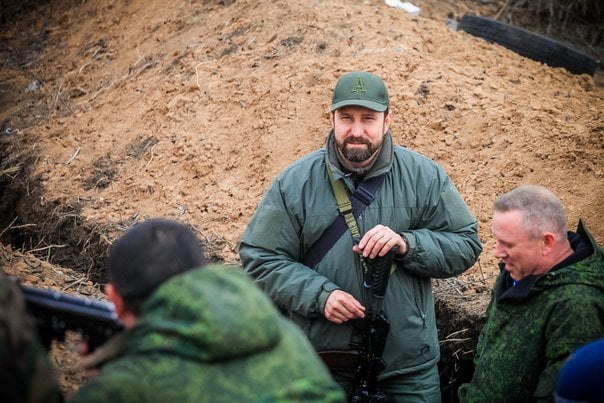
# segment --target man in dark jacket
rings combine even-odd
[[[439,348],[430,278],[456,276],[475,264],[482,248],[477,233],[477,223],[446,172],[434,161],[409,149],[394,145],[390,131],[391,116],[387,88],[379,76],[366,72],[344,74],[338,81],[333,94],[330,117],[332,128],[325,147],[301,158],[279,175],[268,190],[244,233],[239,250],[244,267],[268,294],[305,332],[317,350],[350,349],[356,320],[363,318],[369,305],[369,294],[364,282],[363,258],[373,259],[394,250],[396,263],[388,281],[383,307],[390,324],[383,355],[386,367],[379,375],[379,386],[387,395],[389,402],[440,402],[438,369]],[[356,217],[355,227],[344,228],[336,237],[321,237],[331,231],[331,224],[339,215],[338,196],[342,195],[370,202]],[[339,383],[350,391],[354,376],[351,371],[334,371]],[[346,205],[344,200],[342,214],[350,218]],[[334,191],[329,177],[333,179],[334,186],[342,191]],[[359,236],[356,244],[353,235],[357,230]]]
[[[254,284],[240,268],[205,267],[200,242],[185,225],[163,220],[150,220],[134,227],[119,239],[112,249],[109,257],[107,294],[127,330],[112,339],[84,360],[90,368],[102,366],[100,373],[79,389],[73,398],[73,402],[339,402],[345,400],[342,392],[300,331],[279,315],[272,303]]]
[[[488,309],[488,317],[480,336],[476,350],[474,375],[471,382],[460,387],[459,395],[461,402],[511,402],[552,401],[558,372],[570,353],[585,344],[604,335],[604,261],[602,248],[598,247],[581,220],[576,233],[566,231],[567,220],[560,201],[552,192],[540,186],[524,185],[501,196],[495,201],[492,223],[492,232],[496,242],[494,255],[501,260],[500,266],[501,272],[494,287],[492,300]]]
[[[39,340],[34,321],[26,309],[26,303],[21,291],[15,282],[5,276],[4,272],[0,269],[0,401],[10,403],[57,403],[63,401],[56,372],[48,357],[48,352]]]

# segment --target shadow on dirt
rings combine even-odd
[[[105,278],[103,269],[109,244],[106,234],[109,229],[103,228],[96,224],[85,222],[80,215],[80,204],[55,201],[51,202],[45,201],[43,184],[32,172],[33,163],[37,157],[33,152],[19,152],[9,140],[11,136],[5,134],[0,140],[0,229],[0,243],[13,245],[15,249],[32,254],[55,265],[73,268],[95,282],[104,282]]]
[[[439,363],[439,370],[443,403],[458,403],[457,391],[460,385],[470,381],[474,372],[473,359],[478,337],[486,318],[485,312],[491,294],[485,290],[479,293],[464,296],[456,278],[441,280],[433,280],[434,288],[437,322],[441,353],[441,359]]]

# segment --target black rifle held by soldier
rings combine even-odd
[[[355,341],[351,343],[352,350],[336,350],[320,351],[319,355],[330,370],[335,371],[354,371],[354,379],[349,401],[357,403],[386,402],[386,395],[378,389],[378,375],[386,367],[382,357],[389,330],[390,323],[382,310],[382,306],[394,257],[395,247],[382,257],[378,256],[373,259],[365,259],[364,286],[369,293],[369,305],[364,318],[355,320]]]
[[[81,297],[76,297],[53,290],[21,285],[22,290],[28,310],[33,317],[42,343],[49,349],[52,339],[63,341],[67,330],[77,331],[82,334],[83,338],[87,341],[89,352],[101,345],[111,337],[123,329],[123,325],[118,318],[113,303]]]
[[[378,389],[378,374],[386,367],[382,356],[390,327],[390,323],[382,310],[382,307],[391,270],[394,254],[394,248],[382,257],[378,256],[373,259],[365,259],[367,270],[364,276],[364,287],[369,291],[370,299],[369,307],[364,318],[356,320],[355,328],[360,337],[359,343],[352,343],[352,347],[359,351],[359,358],[356,369],[350,401],[355,403],[386,402],[386,395]]]

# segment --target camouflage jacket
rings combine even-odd
[[[303,335],[279,314],[270,301],[253,283],[240,268],[208,267],[175,276],[162,285],[146,302],[137,324],[126,333],[108,342],[120,345],[117,356],[102,367],[100,374],[81,387],[72,398],[73,402],[252,402],[277,402],[302,401],[333,402],[344,401],[344,395]],[[114,345],[100,347],[115,350]]]
[[[568,355],[582,345],[599,338],[604,334],[604,266],[603,249],[597,245],[581,221],[576,233],[568,233],[574,254],[542,276],[527,276],[512,287],[513,281],[500,264],[501,272],[494,289],[493,297],[488,310],[488,318],[479,338],[476,351],[474,376],[471,383],[461,386],[459,394],[461,402],[513,402],[552,401],[557,374]]]
[[[60,402],[62,398],[54,368],[48,358],[48,352],[39,341],[33,321],[26,311],[24,298],[17,285],[2,273],[0,273],[0,401],[5,402],[25,403]]]

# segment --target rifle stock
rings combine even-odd
[[[105,342],[112,336],[122,330],[123,326],[118,318],[113,303],[81,297],[76,297],[53,290],[21,285],[22,290],[28,310],[34,318],[42,344],[49,348],[52,340],[55,339],[60,341],[64,340],[66,330],[72,330],[81,333],[87,340],[89,351],[92,351]]]

